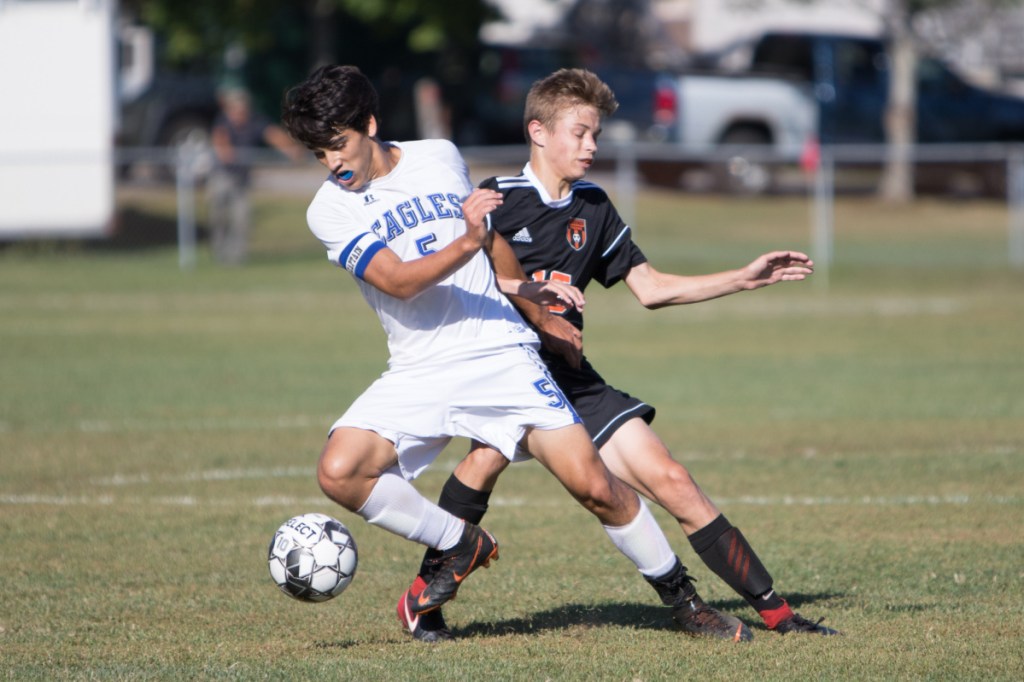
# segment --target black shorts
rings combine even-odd
[[[573,369],[560,358],[541,352],[553,377],[582,420],[597,447],[602,447],[622,424],[635,417],[640,417],[649,424],[654,420],[655,408],[607,384],[584,357],[580,369]]]

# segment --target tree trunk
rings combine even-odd
[[[909,18],[904,0],[890,0],[887,21],[891,41],[890,52],[891,58],[889,88],[884,124],[887,147],[885,163],[879,189],[880,198],[890,202],[905,203],[914,198],[914,172],[912,160],[912,146],[916,140],[916,82],[917,50],[909,25]]]
[[[337,10],[336,5],[328,0],[309,0],[309,59],[314,68],[334,63],[336,59],[336,49],[333,28],[334,16]]]

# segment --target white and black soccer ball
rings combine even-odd
[[[307,513],[290,519],[281,525],[271,541],[268,551],[268,561],[270,574],[280,589],[288,595],[301,601],[322,602],[337,596],[350,584],[357,568],[357,548],[350,531],[339,521],[322,513]]]

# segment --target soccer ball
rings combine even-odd
[[[354,576],[357,565],[357,550],[355,542],[348,528],[339,521],[327,515],[318,513],[307,513],[290,519],[280,526],[270,543],[268,551],[268,563],[271,576],[280,589],[288,595],[301,601],[320,602],[332,599],[345,590]]]

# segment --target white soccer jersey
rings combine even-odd
[[[461,203],[473,189],[465,162],[453,144],[445,139],[395,143],[402,153],[399,161],[388,175],[373,180],[359,192],[345,190],[330,176],[317,192],[306,214],[310,228],[326,247],[329,260],[353,274],[366,300],[378,315],[387,335],[391,366],[447,362],[461,355],[522,343],[539,346],[538,338],[498,289],[490,261],[482,250],[454,274],[406,302],[389,296],[361,279],[369,262],[380,249],[389,248],[407,262],[443,248],[465,232]]]

